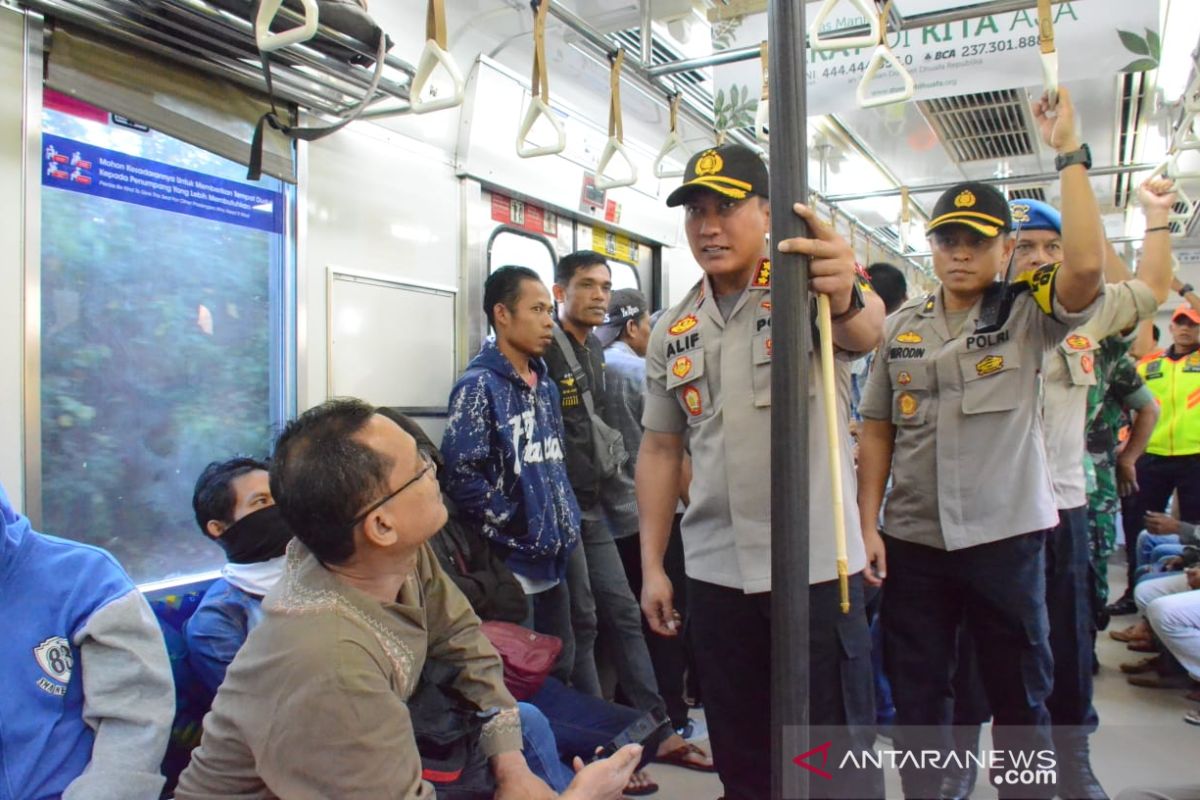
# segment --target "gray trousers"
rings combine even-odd
[[[570,589],[572,622],[575,636],[575,669],[571,680],[576,689],[600,696],[601,689],[595,662],[595,641],[600,631],[610,644],[618,681],[628,701],[639,710],[665,712],[665,704],[659,693],[652,663],[642,629],[640,606],[632,594],[616,544],[606,526],[593,508],[583,512],[581,527],[582,547],[577,549],[568,565],[568,584]],[[579,560],[575,554],[584,554]]]

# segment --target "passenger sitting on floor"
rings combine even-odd
[[[497,556],[479,531],[457,516],[452,502],[443,494],[449,515],[446,525],[429,542],[447,574],[463,592],[481,619],[521,623],[525,618],[525,599],[519,581],[503,561]],[[541,689],[527,701],[544,714],[553,732],[559,753],[563,760],[589,756],[596,748],[610,741],[643,716],[642,712],[573,689],[551,675]],[[643,755],[643,762],[653,759],[694,769],[695,753],[677,733],[646,742],[654,747]],[[378,412],[396,422],[417,441],[419,447],[427,449],[435,463],[441,465],[441,455],[423,430],[411,418],[382,407]],[[653,793],[658,786],[647,774],[639,770],[632,777],[624,794],[635,796]],[[706,753],[698,751],[703,766],[711,763]]]
[[[1164,559],[1181,555],[1184,545],[1200,545],[1200,531],[1195,523],[1179,520],[1168,514],[1156,512],[1148,512],[1145,516],[1145,529],[1138,535],[1136,551],[1138,570],[1160,566]]]
[[[1134,591],[1135,600],[1144,614],[1152,635],[1166,649],[1158,654],[1134,663],[1121,664],[1121,670],[1129,676],[1128,681],[1133,685],[1151,688],[1187,688],[1192,690],[1188,698],[1200,700],[1200,590],[1200,567],[1190,567],[1182,573],[1140,583]]]
[[[175,704],[171,670],[161,631],[147,602],[117,561],[102,549],[37,533],[27,518],[16,511],[0,485],[0,608],[5,609],[0,628],[0,680],[4,693],[0,721],[0,795],[32,798],[156,800],[165,781],[158,769],[167,745]]]
[[[286,546],[293,536],[271,495],[267,463],[251,458],[239,457],[208,465],[197,480],[192,501],[196,521],[204,535],[215,541],[225,551],[228,561],[222,569],[222,576],[209,587],[199,605],[184,627],[189,663],[210,694],[215,695],[228,667],[249,633],[262,619],[262,599],[283,574]]]
[[[488,717],[478,738],[478,750],[489,760],[499,796],[550,798],[556,794],[531,772],[521,753],[521,727],[515,702],[503,685],[500,659],[480,631],[478,619],[425,544],[446,520],[431,462],[406,432],[359,400],[337,400],[309,410],[288,425],[278,440],[271,469],[270,488],[296,538],[289,546],[284,575],[263,601],[264,617],[232,662],[204,725],[203,737],[179,783],[176,800],[198,800],[236,795],[248,798],[431,798],[435,790],[423,777],[408,704],[426,659],[437,659],[457,670],[453,686],[465,702]],[[641,753],[636,745],[579,770],[564,798],[618,798]]]

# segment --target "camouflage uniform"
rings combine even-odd
[[[1130,341],[1122,336],[1113,336],[1102,340],[1095,361],[1096,383],[1090,389],[1088,399],[1088,457],[1085,461],[1088,490],[1089,541],[1093,581],[1093,608],[1099,613],[1105,608],[1108,595],[1107,560],[1114,550],[1116,538],[1116,515],[1120,508],[1115,469],[1118,433],[1128,422],[1124,403],[1129,397],[1144,386],[1133,360],[1127,355]]]

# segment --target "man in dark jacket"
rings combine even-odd
[[[558,413],[559,395],[541,359],[552,339],[552,304],[548,290],[531,269],[513,266],[500,268],[486,280],[484,295],[484,311],[496,334],[495,340],[486,342],[452,390],[441,450],[446,464],[444,491],[466,522],[477,525],[523,586],[528,605],[526,621],[532,628],[561,638],[564,646],[555,674],[565,681],[570,679],[575,647],[566,577],[569,561],[582,558],[582,550],[576,547],[579,537],[579,508],[567,476],[562,419]]]

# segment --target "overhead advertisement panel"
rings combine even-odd
[[[1043,81],[1036,9],[981,16],[952,23],[890,33],[886,42],[915,80],[914,99],[918,100],[1041,85]],[[1071,82],[1121,72],[1156,68],[1161,49],[1158,3],[1123,0],[1078,0],[1053,4],[1052,9],[1059,64],[1059,81],[1069,87]],[[843,112],[857,107],[856,91],[873,57],[874,47],[809,52],[807,68],[807,102],[809,116]],[[757,59],[714,67],[718,111],[727,107],[732,128],[753,124],[754,108],[761,81],[760,63]],[[741,47],[759,44],[767,36],[767,14],[756,14],[714,25],[714,37],[722,46]],[[885,65],[870,85],[869,98],[892,94],[902,89],[902,79],[894,69]],[[830,31],[867,23],[850,2],[844,2],[825,21]],[[822,3],[809,2],[806,19],[813,20]]]

